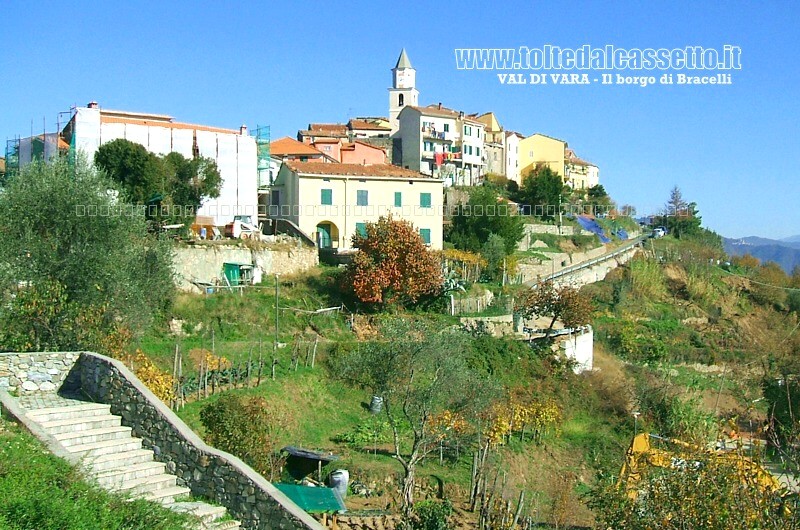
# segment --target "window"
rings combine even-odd
[[[431,243],[431,229],[427,229],[421,228],[419,231],[420,236],[425,244],[430,245]]]
[[[434,151],[434,147],[433,142],[425,141],[424,143],[423,150],[427,152],[430,151]]]
[[[395,192],[394,195],[394,206],[397,207],[401,207],[402,205],[402,193],[400,192]]]
[[[368,204],[368,191],[366,190],[357,190],[357,206],[367,206]]]
[[[430,208],[431,206],[431,193],[420,193],[420,206],[424,208]]]
[[[306,156],[300,156],[300,161],[302,162],[306,162],[308,161],[308,157]]]
[[[465,126],[464,128],[464,132],[465,136],[471,136],[471,127],[469,126]]]
[[[331,146],[327,145],[326,145],[324,146],[323,147],[323,151],[330,152],[331,150]]]
[[[479,156],[480,156],[480,148],[476,147],[476,155]]]
[[[449,124],[445,123],[443,126],[444,128],[444,132],[449,132],[450,128],[449,129]]]
[[[321,205],[332,205],[332,189],[321,189]]]
[[[367,234],[366,229],[366,223],[356,223],[356,232],[359,236],[366,237]]]
[[[280,190],[273,190],[271,196],[271,205],[274,206],[280,206]]]
[[[404,94],[399,94],[398,101],[400,107],[404,106]]]

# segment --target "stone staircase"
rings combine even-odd
[[[228,519],[221,520],[228,513],[224,507],[211,505],[203,502],[183,502],[177,499],[189,496],[191,489],[177,485],[177,477],[166,472],[166,464],[154,461],[153,451],[142,448],[142,440],[132,436],[130,427],[121,426],[121,417],[110,414],[110,405],[87,402],[53,395],[47,398],[19,399],[28,419],[36,423],[61,446],[63,450],[80,458],[87,475],[95,480],[102,488],[161,503],[174,510],[191,513],[200,519],[198,530],[226,530],[240,528],[240,522]]]

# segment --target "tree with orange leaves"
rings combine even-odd
[[[376,223],[367,223],[364,234],[353,235],[353,246],[358,249],[343,278],[343,289],[353,293],[362,302],[372,304],[405,304],[417,302],[424,295],[434,294],[440,290],[443,282],[440,264],[436,256],[427,249],[424,242],[411,223],[389,217],[381,217]]]

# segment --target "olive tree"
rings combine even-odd
[[[66,158],[47,163],[35,163],[26,167],[7,184],[0,197],[0,295],[4,302],[0,307],[0,349],[43,349],[96,347],[91,341],[104,338],[107,330],[125,328],[134,334],[143,330],[169,308],[174,287],[169,244],[148,235],[143,212],[121,202],[110,180],[83,160],[71,164]]]
[[[461,331],[435,329],[430,323],[406,319],[388,319],[380,327],[380,338],[360,345],[356,350],[339,355],[331,361],[333,372],[343,379],[368,390],[383,399],[383,411],[391,428],[393,439],[393,457],[403,466],[402,507],[407,515],[413,503],[413,493],[417,467],[425,456],[437,448],[449,426],[439,420],[443,417],[475,418],[489,403],[495,392],[493,386],[468,367],[465,355],[469,349],[467,344],[468,336]]]

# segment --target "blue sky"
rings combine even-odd
[[[800,234],[800,187],[794,158],[800,156],[800,97],[800,41],[795,26],[800,14],[797,2],[736,3],[696,2],[549,2],[529,1],[516,3],[463,2],[318,2],[298,3],[158,2],[102,3],[10,2],[3,6],[3,26],[0,32],[3,107],[0,116],[0,140],[41,131],[43,118],[52,131],[59,112],[95,99],[105,108],[169,114],[178,120],[227,127],[271,125],[273,138],[294,134],[310,122],[343,122],[354,115],[387,115],[391,69],[404,46],[415,68],[421,104],[440,103],[469,112],[495,111],[504,127],[528,134],[539,132],[567,140],[580,156],[599,165],[601,181],[617,202],[635,204],[641,213],[655,211],[666,201],[670,189],[677,184],[687,199],[697,202],[705,225],[731,238],[752,235],[778,238]],[[741,46],[742,70],[734,72],[732,86],[503,86],[494,72],[456,70],[454,48],[540,46],[547,44],[566,47],[613,45],[626,48],[681,48],[692,45],[720,48],[726,44]]]

